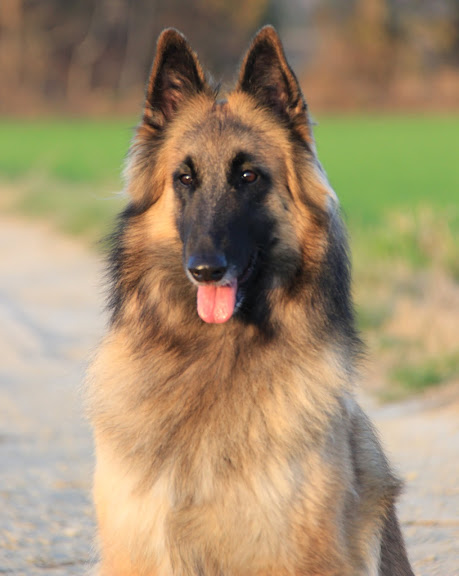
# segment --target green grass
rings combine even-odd
[[[459,163],[457,159],[459,126],[459,117],[425,117],[371,116],[365,117],[320,117],[315,130],[320,158],[339,197],[352,234],[362,247],[370,239],[372,255],[393,257],[400,254],[421,266],[430,258],[420,249],[416,228],[419,206],[423,205],[441,213],[440,217],[455,234],[459,231]],[[121,188],[121,170],[135,122],[127,120],[100,121],[78,120],[19,121],[0,120],[0,180],[15,184],[20,183],[27,192],[18,204],[30,214],[36,209],[39,216],[58,214],[61,221],[72,219],[65,212],[73,212],[77,203],[80,222],[75,231],[84,232],[86,217],[90,227],[99,219],[93,210],[103,218],[104,206],[112,213],[109,202],[97,204],[99,196]],[[406,230],[399,230],[396,236],[392,234],[394,212],[411,221]],[[67,185],[74,195],[79,186],[83,191],[77,201],[63,191]]]
[[[415,207],[420,204],[439,208],[448,215],[455,229],[459,231],[459,171],[458,150],[459,117],[426,117],[371,116],[367,117],[319,117],[315,131],[320,158],[341,201],[346,218],[352,231],[367,230],[384,223],[395,210],[414,217]],[[55,183],[97,186],[105,190],[121,188],[120,173],[135,121],[122,120],[104,121],[69,120],[49,121],[14,121],[2,120],[0,124],[0,178],[8,181],[39,180],[46,185],[50,182]],[[89,208],[92,197],[88,197]]]
[[[110,185],[119,183],[122,165],[132,133],[133,124],[125,121],[102,121],[98,122],[78,120],[56,121],[14,121],[2,120],[0,124],[0,176],[12,180],[38,176],[48,180],[54,180],[66,183],[103,183]]]
[[[31,217],[46,219],[52,219],[57,227],[64,232],[89,239],[92,243],[107,235],[115,216],[125,201],[119,195],[99,189],[97,185],[91,186],[84,186],[71,183],[62,186],[57,183],[49,183],[48,185],[40,184],[29,188],[24,192],[19,194],[14,206],[14,210]]]
[[[392,394],[405,394],[421,392],[427,388],[440,385],[459,375],[459,356],[456,354],[443,357],[429,358],[414,364],[405,363],[401,363],[392,369],[389,376],[395,386],[392,391]]]
[[[410,214],[416,205],[423,204],[454,212],[455,224],[457,224],[459,200],[459,117],[433,117],[376,116],[364,117],[319,118],[315,131],[319,155],[327,171],[330,180],[340,198],[346,216],[352,228],[370,227],[380,224],[387,215],[397,210]]]
[[[1,199],[3,204],[30,216],[50,219],[63,231],[96,240],[105,234],[122,202],[117,194],[122,188],[121,173],[125,156],[131,139],[135,122],[123,121],[56,120],[32,122],[23,122],[3,120],[0,125],[0,181],[4,184],[0,188],[7,197]]]
[[[372,302],[371,305],[363,305],[361,302],[356,308],[356,313],[359,330],[363,331],[378,330],[382,327],[385,321],[390,317],[391,313],[390,307],[385,303],[377,302],[379,303]]]
[[[408,349],[408,343],[383,332],[391,317],[398,294],[407,292],[397,275],[401,268],[415,278],[414,270],[428,268],[445,272],[455,281],[459,281],[459,117],[430,117],[375,116],[371,117],[319,117],[315,131],[319,156],[340,199],[350,231],[358,297],[358,315],[360,328],[377,343],[378,355]],[[104,236],[111,226],[114,215],[125,201],[114,193],[121,190],[121,171],[135,122],[123,119],[110,121],[53,120],[36,122],[0,120],[0,208],[11,209],[29,216],[50,219],[62,230],[94,241]],[[451,360],[434,358],[403,364],[395,353],[387,373],[389,383],[388,394],[412,393],[442,382],[457,374],[457,357]]]

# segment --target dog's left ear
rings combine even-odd
[[[250,94],[262,106],[269,109],[279,117],[286,121],[295,134],[307,144],[312,144],[312,136],[307,111],[307,106],[302,94],[297,78],[287,62],[281,42],[273,26],[265,26],[256,35],[242,63],[237,90]]]

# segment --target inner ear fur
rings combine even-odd
[[[286,59],[282,44],[273,26],[265,26],[256,35],[242,63],[237,89],[250,95],[263,107],[268,109],[282,119],[286,121],[290,129],[305,143],[312,146],[313,142],[311,129],[307,111],[307,106],[297,79]]]
[[[161,129],[172,119],[183,102],[190,97],[203,92],[211,94],[211,90],[206,81],[205,75],[195,54],[182,34],[172,27],[163,31],[158,40],[156,54],[147,86],[144,113],[144,122],[157,129]]]

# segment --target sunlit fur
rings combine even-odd
[[[361,346],[354,327],[346,237],[335,196],[318,161],[306,108],[296,78],[288,67],[277,34],[268,26],[257,35],[242,65],[239,84],[224,98],[208,87],[196,57],[180,34],[170,29],[162,34],[148,87],[144,116],[133,141],[125,171],[130,201],[113,236],[110,260],[110,327],[92,365],[88,380],[88,410],[94,430],[96,457],[94,496],[99,530],[100,576],[152,576],[189,575],[216,576],[407,576],[412,575],[393,507],[399,489],[370,423],[357,404],[353,392]],[[256,268],[244,289],[244,301],[231,320],[221,325],[203,323],[196,313],[196,287],[186,275],[183,256],[186,243],[205,233],[212,240],[216,228],[227,244],[244,241],[234,254],[235,266],[243,267],[250,251],[257,250]],[[235,190],[227,168],[239,151],[249,152],[253,165],[267,176],[258,188]],[[182,196],[171,176],[188,156],[196,162],[201,177],[198,196]]]

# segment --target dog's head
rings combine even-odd
[[[126,172],[129,190],[138,213],[147,214],[143,223],[150,229],[148,242],[169,243],[171,261],[180,253],[184,278],[197,287],[197,312],[206,323],[225,323],[237,310],[243,319],[255,314],[261,299],[266,309],[266,292],[278,289],[290,289],[299,275],[311,275],[320,265],[326,250],[328,224],[335,197],[317,160],[308,112],[297,79],[287,63],[279,38],[272,27],[265,27],[256,36],[242,63],[237,87],[221,101],[206,79],[196,56],[182,35],[173,29],[165,30],[159,38],[156,56],[148,84],[143,118],[133,143]]]

